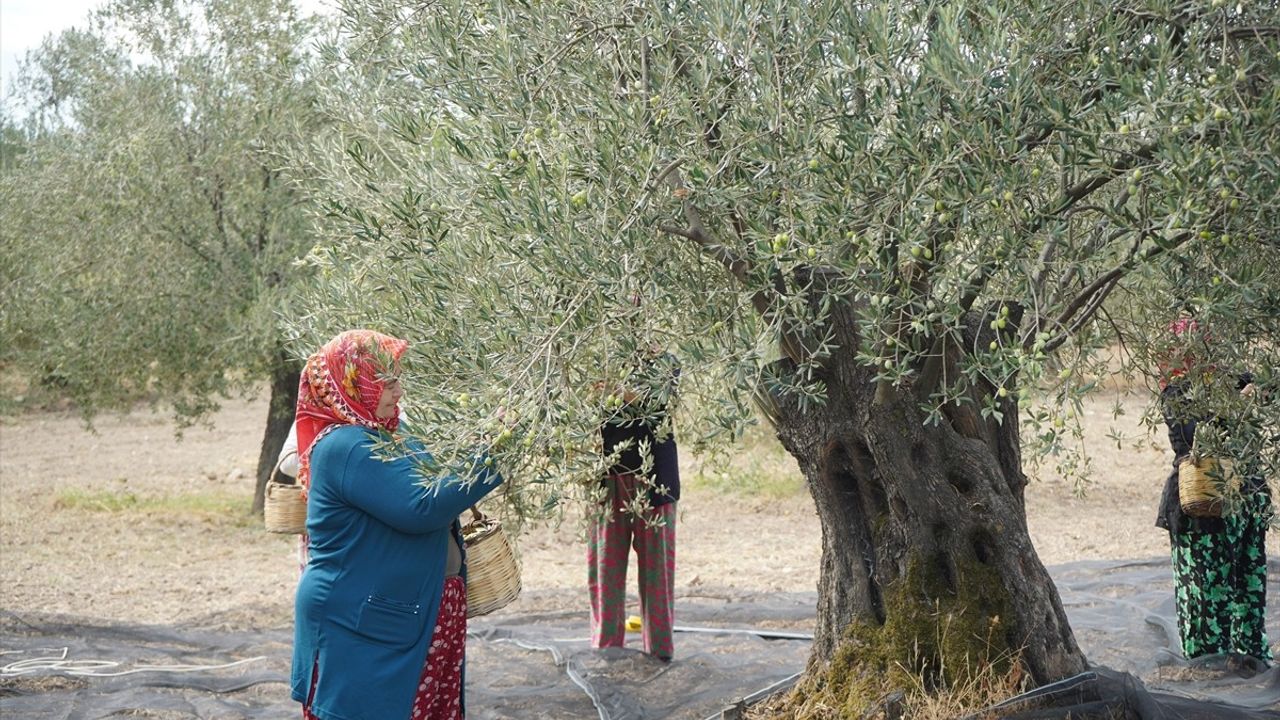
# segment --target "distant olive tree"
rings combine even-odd
[[[73,399],[87,416],[105,409],[127,408],[143,397],[171,405],[181,424],[202,417],[231,393],[254,391],[269,382],[272,402],[258,468],[259,486],[254,508],[261,508],[261,489],[291,423],[299,366],[286,354],[276,312],[307,271],[293,264],[313,243],[297,190],[281,170],[281,142],[317,122],[311,110],[314,92],[302,70],[316,21],[301,18],[288,0],[146,1],[109,2],[82,26],[48,40],[25,59],[12,99],[26,152],[14,157],[6,150],[0,185],[4,272],[1,363],[32,375]]]
[[[12,169],[16,164],[18,159],[25,150],[26,140],[21,130],[4,111],[0,109],[0,171],[6,171]]]
[[[598,474],[597,425],[619,406],[613,383],[626,383],[656,344],[683,361],[679,434],[687,445],[732,439],[759,409],[797,460],[816,503],[823,544],[814,671],[817,682],[854,706],[879,679],[905,669],[945,686],[979,663],[1015,657],[1037,683],[1073,674],[1086,667],[1055,590],[1027,535],[1022,436],[1034,437],[1036,453],[1057,450],[1101,367],[1098,350],[1119,346],[1122,372],[1148,371],[1178,352],[1166,329],[1184,300],[1193,303],[1216,339],[1203,361],[1219,368],[1250,366],[1275,387],[1280,211],[1280,29],[1275,2],[785,2],[452,1],[407,4],[386,0],[346,4],[344,44],[326,47],[322,104],[335,125],[312,139],[307,167],[328,187],[322,222],[328,236],[309,256],[318,274],[298,333],[312,343],[341,327],[366,323],[413,340],[408,387],[414,426],[443,459],[486,441],[509,479],[506,500],[529,513],[581,495]],[[1275,428],[1275,408],[1252,407],[1252,427]],[[1048,408],[1020,412],[1036,389],[1048,394]],[[1248,456],[1274,463],[1275,446],[1262,444]]]

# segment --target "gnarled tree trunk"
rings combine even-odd
[[[271,392],[266,425],[260,449],[252,511],[255,515],[262,515],[265,503],[265,489],[294,420],[300,377],[301,366],[290,358],[281,350],[277,355],[271,378]]]
[[[955,408],[943,423],[927,425],[918,400],[910,390],[878,386],[872,371],[850,358],[827,366],[828,402],[806,408],[774,397],[770,411],[780,440],[799,463],[816,504],[823,537],[816,640],[810,670],[847,686],[836,693],[856,693],[858,679],[906,670],[942,687],[987,663],[1008,664],[1014,657],[1038,684],[1075,674],[1086,668],[1054,585],[1031,544],[1026,523],[1016,407],[1007,399],[1003,424],[981,421],[971,409]]]

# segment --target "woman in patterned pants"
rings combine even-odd
[[[1187,659],[1214,654],[1249,656],[1265,666],[1274,658],[1265,633],[1266,575],[1265,533],[1272,513],[1271,498],[1264,479],[1254,476],[1244,480],[1240,502],[1219,517],[1191,517],[1182,511],[1178,483],[1178,467],[1191,453],[1197,425],[1214,420],[1192,410],[1187,399],[1191,377],[1202,371],[1191,372],[1194,363],[1187,354],[1176,367],[1163,369],[1161,403],[1174,455],[1173,468],[1166,481],[1156,525],[1169,531],[1178,625],[1183,653]],[[1198,335],[1194,320],[1183,319],[1174,323],[1170,330],[1178,339]],[[1237,385],[1243,395],[1252,395],[1256,390],[1249,375],[1241,375]]]
[[[591,520],[588,542],[588,584],[591,602],[592,647],[623,647],[625,642],[627,560],[633,545],[636,553],[644,651],[664,661],[673,658],[673,616],[676,504],[680,493],[677,449],[667,410],[674,400],[679,367],[673,355],[655,352],[629,377],[626,388],[617,388],[605,403],[612,413],[601,428],[605,455],[619,456],[604,478],[605,501]]]
[[[638,518],[629,509],[631,502],[644,487],[634,474],[610,474],[608,479],[609,501],[591,522],[588,541],[588,581],[591,597],[592,647],[621,647],[625,644],[626,584],[628,559],[632,545],[636,553],[644,651],[664,661],[673,657],[673,607],[676,504],[670,501],[653,507]]]
[[[1218,531],[1187,530],[1170,533],[1178,623],[1184,654],[1188,659],[1203,655],[1238,653],[1269,663],[1273,658],[1265,633],[1266,566],[1264,543],[1269,505],[1267,494],[1254,492],[1247,496],[1243,506],[1223,519],[1223,528]]]

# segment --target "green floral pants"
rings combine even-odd
[[[1250,494],[1239,510],[1225,518],[1225,530],[1218,532],[1171,532],[1172,557],[1178,625],[1184,654],[1188,659],[1203,655],[1237,652],[1271,662],[1272,653],[1267,641],[1265,628],[1266,576],[1265,534],[1270,513],[1268,498],[1261,494]]]

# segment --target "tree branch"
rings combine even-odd
[[[1231,39],[1236,39],[1253,38],[1260,39],[1266,37],[1280,37],[1280,26],[1247,26],[1245,27],[1233,28],[1227,31],[1227,37]]]
[[[710,255],[724,266],[731,276],[744,285],[748,283],[751,264],[723,245],[716,242],[707,235],[701,221],[697,221],[686,228],[668,224],[660,224],[659,229],[664,232],[691,240],[697,244],[701,250]],[[771,303],[762,291],[756,291],[751,298],[753,306],[761,315],[766,315]],[[686,207],[686,217],[690,215],[697,216],[696,211]],[[686,201],[686,206],[690,204]]]
[[[1054,327],[1062,328],[1075,317],[1074,322],[1044,344],[1044,352],[1051,352],[1060,346],[1084,324],[1094,314],[1121,279],[1141,263],[1149,261],[1169,251],[1179,247],[1195,236],[1191,231],[1185,231],[1173,239],[1144,253],[1139,253],[1133,250],[1124,261],[1097,278],[1083,290],[1066,306],[1053,323]],[[1083,308],[1084,312],[1077,316]]]
[[[1065,191],[1049,209],[1040,212],[1024,234],[1033,234],[1043,228],[1048,222],[1065,214],[1082,200],[1105,186],[1113,180],[1141,163],[1152,159],[1161,142],[1157,141],[1142,145],[1137,151],[1124,155],[1111,165],[1107,170],[1079,183]]]
[[[526,77],[531,78],[550,66],[556,64],[582,41],[597,36],[603,31],[634,28],[634,23],[626,22],[619,22],[605,25],[599,25],[584,23],[577,28],[577,34],[568,40],[545,61],[526,73]],[[530,95],[530,101],[536,100],[555,76],[555,72],[549,71],[536,86]]]
[[[674,191],[685,191],[681,201],[687,227],[683,228],[667,224],[659,224],[659,230],[692,240],[704,251],[720,262],[733,277],[745,286],[749,286],[752,263],[710,237],[697,209],[687,197],[687,191],[676,167],[677,163],[673,163],[661,172]],[[793,334],[784,330],[781,339],[783,351],[797,363],[803,362],[802,344]],[[756,290],[751,297],[753,307],[761,316],[767,319],[771,316],[771,297],[763,290]],[[774,291],[778,296],[784,295],[785,279],[776,270],[772,275]]]
[[[161,226],[168,238],[187,249],[213,268],[219,268],[220,264],[203,248],[195,240],[195,234],[183,228],[175,229],[166,224]]]
[[[260,257],[266,248],[269,232],[271,186],[274,178],[274,173],[264,164],[261,168],[263,174],[261,188],[262,196],[259,211],[259,221],[256,236],[256,248],[255,257]]]

